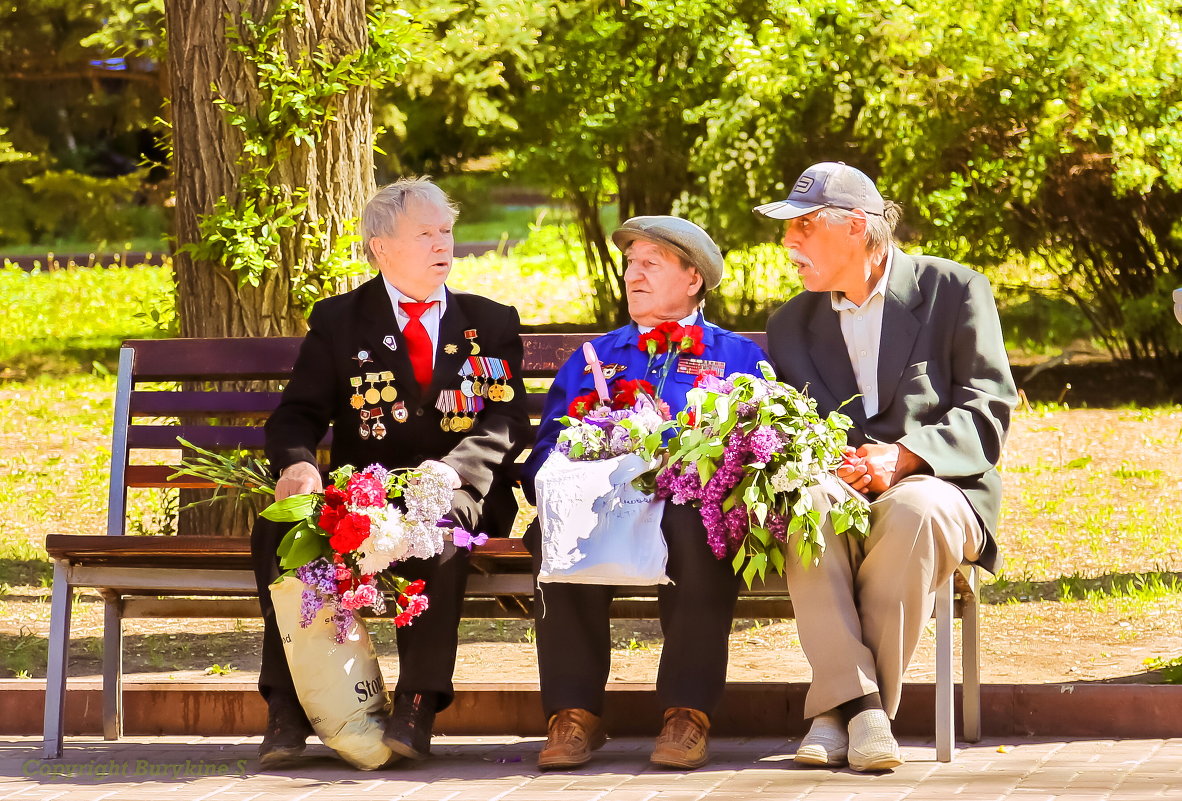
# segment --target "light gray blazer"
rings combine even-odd
[[[895,248],[885,299],[878,370],[880,411],[868,419],[859,397],[840,410],[854,419],[849,444],[900,443],[929,463],[932,474],[961,488],[984,526],[987,540],[977,563],[994,573],[1002,563],[995,538],[1001,495],[1000,477],[996,467],[1017,397],[990,284],[983,275],[951,261],[927,256],[912,257]],[[804,292],[786,302],[768,320],[768,350],[780,379],[810,393],[823,416],[859,393],[830,293]]]

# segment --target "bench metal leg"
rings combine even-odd
[[[979,625],[980,616],[979,599],[979,576],[976,566],[969,568],[967,579],[972,593],[964,593],[962,597],[962,676],[963,738],[968,742],[979,743],[981,736],[980,630]]]
[[[103,592],[104,602],[103,683],[103,723],[104,739],[109,740],[121,739],[123,726],[122,710],[122,600],[118,593],[108,590]]]
[[[954,680],[952,668],[953,634],[953,576],[937,590],[935,611],[936,627],[936,695],[935,712],[936,754],[938,762],[952,762],[954,746]]]
[[[64,730],[64,703],[65,699],[71,610],[73,590],[69,582],[69,564],[63,560],[55,560],[52,591],[50,631],[46,681],[43,736],[44,740],[43,753],[48,760],[62,757]]]

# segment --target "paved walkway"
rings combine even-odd
[[[110,744],[98,738],[69,738],[63,760],[40,760],[40,738],[0,739],[0,800],[63,801],[209,799],[213,801],[408,799],[427,801],[688,801],[707,798],[718,801],[805,799],[809,801],[978,801],[1041,800],[1140,801],[1182,798],[1182,739],[1103,741],[992,740],[961,750],[952,764],[936,764],[931,742],[903,740],[907,764],[887,775],[860,775],[847,771],[795,769],[789,757],[797,742],[783,739],[721,739],[713,742],[713,760],[707,768],[689,773],[656,771],[646,766],[650,741],[632,738],[613,739],[584,770],[539,775],[533,762],[540,744],[537,739],[454,737],[436,738],[434,759],[372,773],[356,772],[334,758],[322,745],[310,746],[306,765],[284,772],[259,773],[253,760],[258,738],[133,738]],[[59,775],[72,770],[78,773],[73,778]]]

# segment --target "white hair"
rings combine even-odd
[[[459,212],[459,207],[427,176],[415,178],[403,178],[380,188],[368,202],[362,213],[360,231],[365,256],[372,264],[376,259],[369,242],[373,237],[392,235],[401,216],[411,203],[424,203],[437,206],[449,212],[454,222]]]
[[[865,240],[868,254],[884,253],[894,242],[893,232],[901,216],[901,205],[889,200],[884,200],[884,213],[880,215],[864,212],[866,221]],[[824,221],[827,225],[849,221],[857,216],[853,211],[834,207],[824,207],[817,214],[816,219]]]

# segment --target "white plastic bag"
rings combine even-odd
[[[665,573],[668,551],[661,527],[664,502],[633,488],[631,481],[650,468],[649,464],[635,453],[598,461],[573,461],[555,450],[537,473],[536,483],[541,534],[542,558],[538,581],[633,586],[646,586],[670,582]]]
[[[290,576],[270,585],[277,623],[298,697],[318,737],[350,764],[363,770],[375,770],[392,761],[395,753],[382,743],[385,716],[389,709],[389,699],[374,649],[363,621],[358,616],[352,636],[342,645],[334,641],[336,630],[329,608],[322,610],[307,628],[300,627],[301,596],[305,585],[299,579]]]

